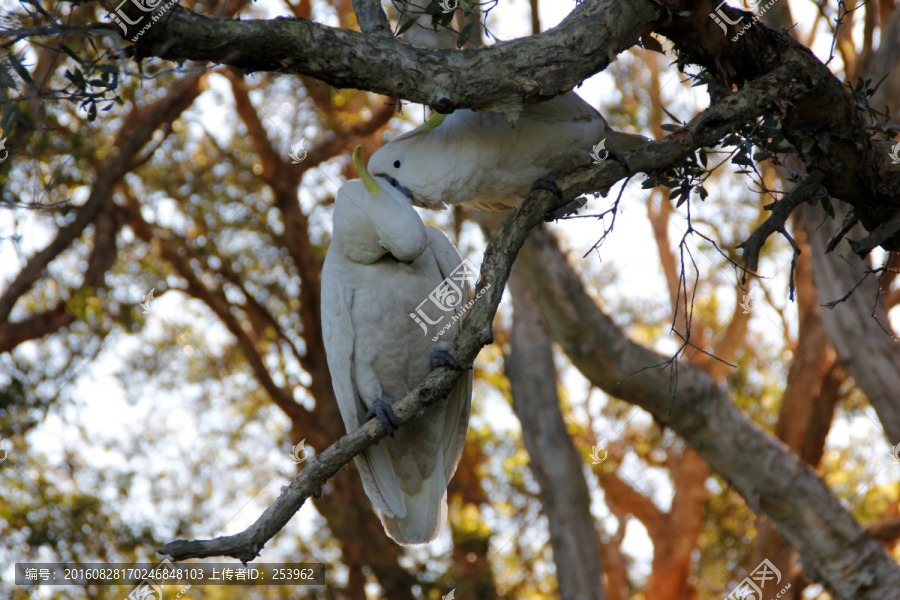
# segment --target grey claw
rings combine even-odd
[[[586,204],[587,200],[583,198],[577,198],[557,209],[549,212],[544,217],[545,222],[551,222],[570,215],[577,214],[577,211]]]
[[[547,178],[543,178],[535,181],[531,189],[542,189],[547,190],[551,192],[561,199],[563,198],[563,194],[561,189],[554,180]]]
[[[459,370],[465,370],[462,364],[446,351],[438,350],[431,354],[431,365],[432,369],[443,366]]]
[[[630,171],[630,168],[623,156],[619,153],[613,150],[606,150],[607,154],[607,157],[611,157],[617,161],[626,171]]]
[[[399,422],[395,415],[391,406],[379,398],[372,405],[367,412],[366,419],[369,420],[373,418],[377,418],[379,422],[383,425],[388,432],[390,437],[394,437],[394,433],[399,427]]]

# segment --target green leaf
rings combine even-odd
[[[826,213],[833,219],[835,218],[834,208],[833,207],[830,200],[830,198],[827,194],[822,196],[820,201],[822,206]]]
[[[411,28],[415,22],[415,19],[409,18],[406,22],[401,25],[397,32],[397,36],[400,36]]]
[[[457,48],[461,48],[468,40],[473,30],[475,24],[474,22],[470,22],[462,29],[456,41]]]
[[[680,119],[669,111],[664,107],[660,107],[666,115],[674,121],[678,123],[683,123]]]
[[[60,44],[60,48],[69,56],[73,59],[80,64],[84,64],[82,59],[70,48],[64,44]]]
[[[6,55],[7,60],[18,75],[27,83],[31,85],[35,85],[27,69],[25,68],[14,54],[11,53]]]

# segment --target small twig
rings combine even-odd
[[[872,124],[865,127],[866,129],[876,131],[883,133],[894,132],[900,132],[900,124]]]
[[[795,298],[795,271],[797,262],[801,254],[801,250],[792,237],[783,226],[779,231],[788,241],[792,247],[793,251],[791,262],[789,284],[789,299],[793,302]]]
[[[624,191],[632,176],[628,176],[622,183],[619,193],[611,208],[596,216],[597,220],[604,220],[604,230],[601,236],[595,243],[582,257],[583,259],[594,250],[599,250],[599,248],[614,228],[619,205]],[[611,223],[607,227],[605,224],[605,215],[612,213]]]
[[[824,253],[827,254],[833,251],[837,245],[846,234],[848,232],[858,223],[858,218],[852,208],[845,217],[839,229],[827,242]]]
[[[837,305],[842,303],[849,299],[856,289],[872,274],[877,271],[867,267],[865,267],[863,275],[851,289],[838,299],[830,301],[820,306],[822,306],[830,310],[834,309]],[[849,263],[843,256],[841,256],[845,261]]]
[[[742,279],[742,283],[746,281],[747,271],[755,272],[758,268],[760,253],[766,241],[773,233],[778,232],[788,238],[793,246],[797,246],[787,234],[785,228],[785,224],[793,211],[803,203],[811,201],[818,195],[824,175],[819,171],[814,171],[799,184],[788,192],[781,200],[771,204],[772,213],[745,241],[736,247],[743,250],[744,273]],[[791,285],[793,289],[793,279]]]

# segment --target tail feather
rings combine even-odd
[[[438,468],[420,489],[420,493],[410,496],[403,493],[406,509],[406,515],[402,518],[390,518],[384,512],[379,510],[378,514],[387,535],[400,545],[424,544],[433,541],[439,534],[447,518],[447,505],[446,478],[442,469]]]

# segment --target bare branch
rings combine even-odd
[[[809,202],[815,198],[820,190],[824,175],[816,170],[803,180],[800,184],[793,188],[780,200],[770,205],[772,212],[770,216],[751,234],[747,240],[737,246],[743,250],[742,255],[745,270],[743,275],[742,282],[746,281],[747,271],[756,272],[758,268],[760,253],[768,237],[777,232],[788,238],[797,253],[796,246],[787,234],[785,225],[791,214],[796,208],[805,202]]]
[[[834,250],[838,244],[849,231],[858,223],[858,219],[852,209],[850,210],[845,217],[839,229],[827,242],[825,249],[826,254]]]
[[[648,23],[659,19],[663,12],[651,2],[630,3],[584,0],[556,27],[541,34],[475,50],[431,50],[413,46],[390,35],[373,35],[329,27],[303,19],[249,20],[220,19],[198,14],[177,5],[166,12],[166,22],[147,31],[130,50],[137,59],[153,56],[178,62],[188,59],[228,64],[250,71],[266,71],[309,75],[338,88],[356,88],[425,104],[440,112],[449,112],[458,107],[489,109],[510,114],[520,111],[523,105],[551,97],[568,90],[596,72],[603,70],[616,54],[635,44]],[[381,19],[363,11],[360,27],[369,27]],[[356,0],[354,8],[371,3]],[[135,8],[133,17],[144,16]],[[120,10],[132,10],[130,2]],[[615,25],[597,27],[598,23]]]

